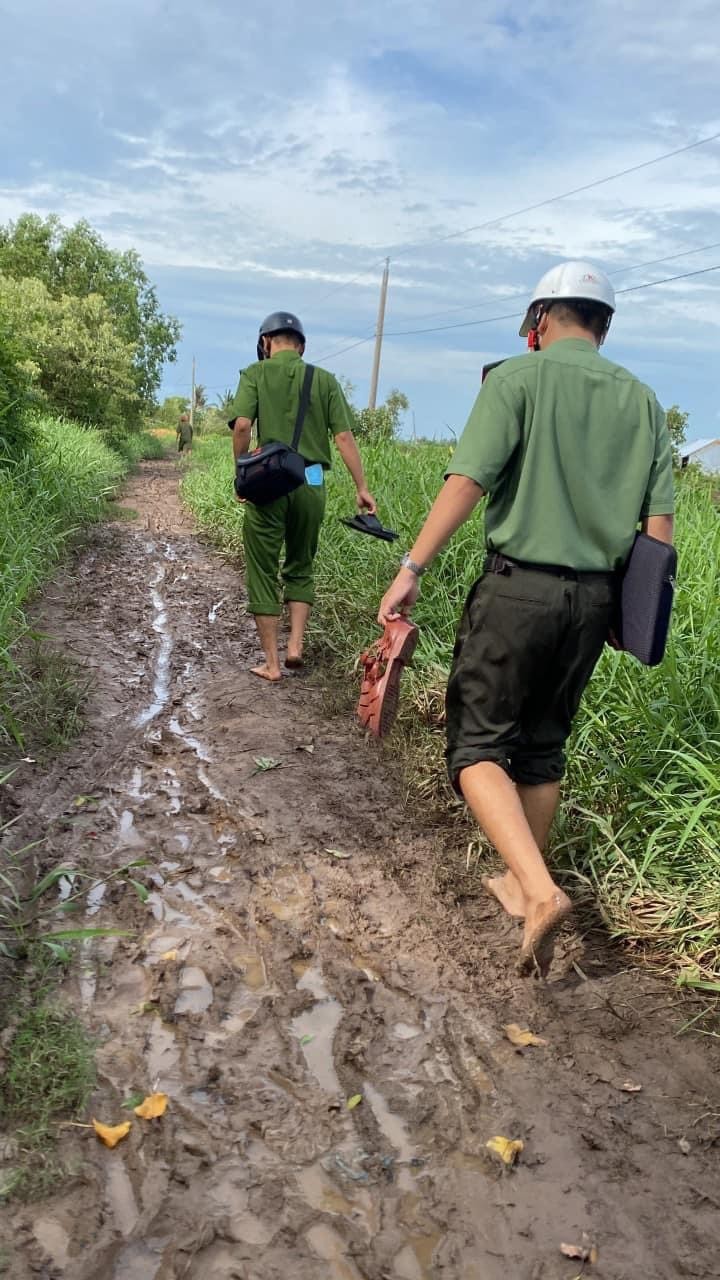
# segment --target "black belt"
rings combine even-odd
[[[484,569],[486,573],[499,574],[507,576],[511,575],[514,570],[529,571],[547,574],[558,578],[579,582],[588,581],[613,580],[616,576],[613,571],[579,571],[567,566],[519,561],[496,552],[490,552],[485,562]]]

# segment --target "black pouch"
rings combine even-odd
[[[621,649],[629,653],[646,666],[656,666],[662,661],[665,651],[672,610],[677,562],[677,555],[674,546],[638,532],[621,577],[616,635]]]
[[[315,366],[307,365],[302,389],[300,402],[291,445],[278,442],[272,442],[237,458],[234,487],[237,497],[259,506],[266,505],[290,493],[305,483],[306,461],[297,450],[309,402]]]

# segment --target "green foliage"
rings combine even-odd
[[[712,978],[720,967],[720,611],[716,568],[720,560],[720,523],[710,480],[684,474],[679,483],[677,523],[681,573],[668,655],[660,669],[649,670],[608,648],[590,685],[569,752],[570,768],[561,824],[561,857],[566,875],[590,884],[612,929]],[[403,679],[404,725],[413,742],[413,770],[423,793],[445,798],[441,724],[444,687],[458,619],[466,594],[481,568],[483,539],[481,510],[462,527],[425,578],[414,616],[421,629],[413,670]],[[318,606],[311,618],[311,636],[322,649],[323,664],[356,686],[356,655],[378,634],[375,617],[379,600],[397,569],[398,549],[345,530],[338,518],[353,511],[353,486],[343,467],[331,471],[325,529],[316,566]],[[368,483],[378,499],[380,519],[400,532],[399,548],[410,546],[439,488],[452,449],[448,445],[379,443],[362,448]],[[201,445],[183,487],[200,525],[228,553],[241,556],[243,511],[233,499],[230,442],[210,439]]]
[[[31,277],[41,282],[51,297],[57,301],[68,296],[82,299],[97,294],[103,299],[121,342],[132,350],[134,394],[145,408],[152,406],[159,385],[164,363],[174,361],[180,330],[177,320],[160,312],[156,293],[149,281],[138,255],[133,251],[118,252],[110,249],[95,230],[84,220],[69,228],[63,226],[54,214],[44,219],[32,214],[24,214],[16,222],[0,228],[0,273],[19,281]]]
[[[25,364],[28,352],[15,333],[0,303],[0,458],[13,455],[29,442],[30,431],[25,414],[31,403],[31,376]]]
[[[666,418],[675,464],[679,465],[682,453],[682,447],[685,443],[689,414],[680,410],[676,404],[667,410]]]
[[[395,440],[399,434],[402,414],[409,409],[409,400],[403,393],[395,389],[390,391],[384,404],[375,409],[366,408],[359,410],[351,404],[355,421],[353,432],[359,440],[373,443],[389,442]],[[352,385],[348,383],[344,389],[352,394]]]
[[[0,316],[8,329],[21,337],[25,358],[18,367],[34,386],[48,411],[69,416],[80,422],[115,430],[138,425],[141,405],[136,386],[133,346],[120,337],[110,309],[100,295],[52,297],[43,282],[34,278],[14,279],[0,276]]]
[[[181,414],[189,412],[189,398],[181,396],[171,396],[165,398],[152,414],[152,421],[154,426],[175,430]]]
[[[105,443],[99,432],[82,428],[75,424],[45,416],[34,420],[32,446],[10,463],[0,463],[0,750],[22,739],[23,707],[35,697],[31,669],[22,672],[18,666],[18,647],[28,634],[23,605],[48,575],[76,528],[102,516],[106,499],[127,470],[127,463]]]
[[[5,1068],[0,1085],[0,1123],[9,1135],[17,1152],[12,1165],[6,1160],[0,1187],[0,1201],[12,1196],[28,1198],[45,1193],[69,1172],[58,1161],[55,1150],[59,1121],[73,1119],[83,1113],[95,1082],[94,1046],[82,1024],[71,1011],[45,998],[40,1002],[11,1010],[12,1033],[7,1051]]]

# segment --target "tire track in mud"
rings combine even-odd
[[[37,1274],[53,1280],[286,1280],[572,1280],[579,1265],[560,1258],[559,1243],[589,1233],[600,1246],[599,1278],[715,1276],[715,1221],[720,1185],[712,1112],[719,1109],[711,1054],[671,1039],[667,1024],[643,1024],[636,1002],[659,990],[635,975],[558,982],[543,991],[499,976],[495,925],[474,945],[466,918],[423,893],[437,836],[410,825],[395,779],[351,727],[324,719],[317,691],[296,676],[271,689],[246,674],[255,643],[235,572],[198,544],[178,504],[176,471],[169,463],[145,465],[125,498],[147,527],[123,523],[105,529],[50,593],[43,624],[93,669],[95,683],[84,740],[33,787],[52,862],[89,868],[98,876],[86,910],[91,924],[132,930],[132,936],[85,943],[78,974],[65,991],[98,1036],[96,1115],[116,1123],[127,1096],[160,1088],[171,1097],[162,1121],[134,1124],[129,1138],[111,1153],[77,1130],[64,1131],[61,1154],[80,1168],[79,1177],[35,1211],[12,1211],[10,1280]],[[502,1023],[529,1021],[550,1040],[549,1048],[520,1053],[503,1038]],[[509,1173],[488,1153],[485,1142],[498,1133],[526,1140],[522,1161]],[[146,903],[108,873],[136,858],[145,859]],[[404,865],[404,888],[384,873],[394,862]],[[282,767],[258,773],[258,757],[276,759]],[[629,1076],[644,1085],[640,1095],[621,1091]],[[77,810],[77,794],[95,797]],[[677,1145],[690,1134],[689,1156]]]

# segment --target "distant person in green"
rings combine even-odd
[[[615,293],[606,275],[586,262],[568,262],[551,269],[536,286],[520,334],[531,337],[534,351],[501,363],[488,374],[446,474],[445,483],[401,569],[379,606],[382,623],[409,611],[417,599],[420,576],[486,493],[485,548],[477,547],[485,569],[470,592],[460,624],[447,691],[447,758],[450,780],[507,866],[505,875],[486,879],[485,886],[510,916],[524,921],[519,970],[529,972],[550,962],[553,936],[572,906],[552,878],[542,856],[558,804],[565,765],[565,745],[583,693],[612,629],[618,574],[627,559],[639,524],[652,537],[670,543],[673,529],[673,480],[670,441],[664,414],[651,389],[599,354],[615,309]]]
[[[182,453],[185,449],[192,450],[193,430],[188,413],[183,413],[180,418],[176,430],[176,434],[178,441],[178,452]]]
[[[264,506],[245,505],[243,533],[249,610],[254,616],[265,660],[252,674],[272,683],[281,679],[278,639],[282,608],[278,581],[282,579],[282,597],[288,607],[290,628],[285,665],[289,670],[302,667],[304,635],[314,596],[313,566],[325,509],[325,472],[331,467],[331,437],[354,481],[359,511],[374,513],[377,506],[366,485],[361,458],[352,431],[352,413],[336,377],[316,367],[298,450],[306,462],[305,483],[288,495]],[[291,443],[306,369],[302,358],[307,341],[300,320],[289,312],[276,312],[267,317],[260,327],[257,347],[258,362],[243,370],[230,412],[234,457],[248,452],[253,422],[257,422],[258,444]],[[281,571],[279,565],[284,544],[285,552]]]

